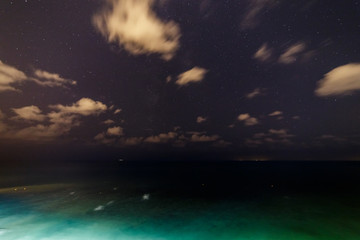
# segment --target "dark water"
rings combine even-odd
[[[26,166],[1,170],[0,209],[0,239],[8,240],[59,239],[195,239],[252,239],[256,240],[269,239],[327,239],[360,239],[360,164],[355,162],[288,162],[199,162],[195,163],[179,162],[124,162],[105,163],[69,163],[65,165],[43,165],[39,167]]]

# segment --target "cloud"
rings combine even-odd
[[[280,129],[278,130],[274,129],[270,129],[269,132],[270,134],[275,135],[280,138],[290,138],[295,137],[295,135],[289,134],[288,133],[286,129]]]
[[[283,112],[281,111],[275,111],[267,115],[270,116],[272,117],[273,116],[279,116],[283,114]]]
[[[257,120],[255,117],[251,117],[250,114],[246,113],[245,114],[241,114],[238,116],[238,120],[240,121],[244,121],[245,125],[247,126],[251,126],[259,124],[258,118]]]
[[[114,114],[117,114],[121,112],[123,110],[121,109],[116,109],[114,112]]]
[[[264,43],[257,51],[254,55],[253,58],[258,60],[259,61],[264,62],[270,59],[272,55],[273,50],[272,49],[268,47],[267,43]]]
[[[259,96],[264,95],[264,93],[265,89],[255,88],[257,89],[255,89],[251,92],[247,94],[246,95],[245,97],[249,99],[255,98],[255,97]]]
[[[114,127],[108,128],[106,133],[108,134],[106,135],[113,136],[122,136],[123,134],[123,128],[122,128],[118,126],[116,127]]]
[[[156,136],[152,136],[145,138],[144,142],[151,143],[165,143],[172,139],[175,139],[177,137],[177,133],[175,132],[169,132],[167,133],[162,133]]]
[[[4,118],[5,118],[5,114],[0,110],[0,120]]]
[[[213,145],[214,147],[223,148],[228,147],[226,146],[232,145],[232,143],[221,139],[221,140],[216,141]]]
[[[201,123],[207,121],[207,118],[200,116],[198,116],[196,121],[197,123]]]
[[[5,131],[7,129],[7,125],[1,121],[5,118],[5,114],[0,110],[0,133]]]
[[[48,106],[55,110],[43,116],[40,109],[36,106],[30,106],[13,110],[17,113],[18,119],[42,121],[42,123],[19,129],[14,129],[1,136],[7,138],[16,138],[24,140],[51,140],[55,138],[66,134],[73,128],[81,124],[80,117],[83,116],[97,115],[107,110],[107,106],[103,103],[86,98],[83,98],[69,106],[59,105]]]
[[[40,80],[33,78],[32,80],[41,86],[52,87],[67,87],[65,86],[69,84],[72,85],[76,85],[77,83],[76,81],[70,80],[60,77],[60,75],[55,73],[50,73],[46,71],[40,70],[35,70],[34,74],[36,77],[42,79]]]
[[[201,135],[193,134],[190,139],[191,142],[212,142],[218,140],[220,137],[217,135],[208,136],[206,135]]]
[[[115,123],[116,122],[110,119],[103,121],[103,124],[110,125]]]
[[[199,67],[195,67],[179,75],[178,76],[178,80],[177,78],[176,84],[181,86],[186,85],[192,82],[200,82],[204,79],[205,75],[208,71],[208,70]]]
[[[61,115],[68,114],[77,114],[85,116],[93,115],[97,115],[107,110],[107,106],[99,101],[95,101],[89,98],[83,98],[78,101],[70,106],[66,106],[58,104],[59,105],[52,105],[49,107],[58,110]]]
[[[26,81],[30,81],[35,83],[41,86],[48,87],[66,87],[66,85],[76,85],[76,81],[66,79],[62,78],[59,74],[51,73],[45,71],[39,70],[35,70],[34,77],[28,76],[23,72],[9,65],[5,64],[0,61],[0,92],[9,91],[16,91],[20,92],[19,88],[14,87]]]
[[[31,105],[32,106],[28,106],[20,108],[15,108],[11,109],[18,115],[14,118],[16,119],[19,119],[35,121],[44,121],[46,118],[46,116],[42,114],[42,112],[37,106]]]
[[[284,53],[279,57],[279,63],[286,64],[291,64],[297,61],[300,56],[298,55],[301,53],[306,50],[306,46],[304,43],[300,42],[293,45],[286,49]]]
[[[144,138],[142,137],[128,137],[130,138],[125,138],[121,140],[121,144],[127,146],[133,146],[141,144]]]
[[[249,0],[249,4],[247,8],[244,16],[241,23],[241,28],[244,30],[251,29],[255,27],[259,24],[260,20],[260,16],[262,11],[267,8],[270,8],[274,6],[274,1],[272,0]]]
[[[339,95],[345,95],[350,94],[356,91],[360,90],[360,63],[349,63],[351,64],[344,65],[336,68],[327,73],[324,78],[319,81],[317,89],[315,90],[315,94],[320,97],[334,96]]]
[[[28,79],[28,78],[25,73],[17,69],[16,68],[3,63],[0,60],[0,92],[9,91],[20,91],[20,90],[13,86],[19,84],[23,82]]]
[[[153,0],[109,0],[104,8],[99,12],[93,16],[93,23],[96,29],[106,38],[109,43],[116,43],[123,47],[130,53],[135,55],[157,53],[161,55],[164,60],[169,60],[174,56],[180,45],[179,40],[181,35],[179,26],[175,22],[171,21],[166,22],[158,18],[152,8],[155,1]]]

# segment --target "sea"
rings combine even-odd
[[[273,161],[269,162],[221,161],[181,162],[161,161],[126,161],[122,160],[110,162],[93,162],[70,163],[49,167],[20,167],[0,170],[0,240],[173,240],[360,240],[360,162],[299,162]]]

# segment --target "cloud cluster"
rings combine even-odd
[[[204,79],[205,75],[208,71],[208,70],[199,67],[195,67],[185,72],[178,75],[176,83],[178,85],[183,86],[193,82],[200,82]]]
[[[283,50],[282,54],[279,56],[275,56],[275,52],[272,47],[271,49],[267,43],[263,43],[263,44],[255,53],[253,57],[255,59],[261,62],[268,62],[271,60],[276,60],[278,64],[283,64],[287,65],[292,64],[299,61],[300,60],[307,60],[313,55],[315,51],[308,51],[306,50],[307,46],[304,42],[298,42],[294,44]]]
[[[323,79],[319,81],[317,89],[315,90],[315,94],[320,97],[332,96],[341,95],[345,95],[350,94],[356,91],[360,90],[360,63],[349,63],[351,64],[344,65],[336,68],[327,73]]]
[[[221,137],[218,135],[213,135],[209,136],[207,135],[193,134],[190,139],[191,142],[213,142],[219,139]]]
[[[268,129],[270,130],[266,133],[258,133],[254,134],[252,138],[248,139],[245,140],[245,144],[252,147],[260,145],[267,143],[268,144],[288,144],[286,145],[293,144],[293,143],[290,139],[294,137],[295,137],[295,135],[289,134],[287,130],[285,129]]]
[[[174,139],[179,135],[175,132],[169,132],[167,133],[162,133],[158,135],[154,136],[150,136],[144,139],[144,142],[151,143],[166,143],[170,140]]]
[[[68,85],[76,85],[76,81],[74,81],[62,78],[59,74],[51,73],[45,71],[39,70],[35,70],[33,74],[35,76],[29,76],[12,66],[5,64],[0,61],[0,92],[11,91],[19,91],[18,86],[25,82],[33,82],[41,86],[48,87],[65,87]]]
[[[154,4],[154,0],[108,0],[106,4],[102,10],[93,16],[93,23],[96,29],[106,38],[109,43],[116,43],[123,47],[129,52],[135,55],[142,54],[157,53],[161,55],[164,60],[169,60],[174,56],[180,45],[179,40],[181,35],[179,26],[175,22],[171,21],[165,22],[158,18],[152,8]]]
[[[68,106],[59,104],[57,105],[51,105],[48,107],[54,110],[44,115],[42,112],[37,106],[29,106],[12,109],[17,115],[13,118],[18,120],[35,121],[39,123],[20,129],[14,129],[10,130],[3,135],[4,138],[15,138],[25,140],[51,140],[55,138],[66,134],[73,128],[81,124],[80,118],[83,116],[97,115],[106,111],[107,107],[105,104],[88,98],[83,98],[73,104]]]
[[[237,119],[240,121],[244,122],[245,124],[245,126],[253,126],[259,124],[259,122],[257,118],[249,116],[251,115],[247,113],[244,114],[240,114]]]

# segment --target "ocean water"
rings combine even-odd
[[[206,240],[220,239],[249,240],[313,240],[317,239],[332,240],[360,239],[360,202],[357,172],[358,168],[350,166],[340,168],[336,166],[314,167],[286,165],[266,166],[233,164],[229,166],[207,165],[190,166],[186,164],[174,165],[131,164],[110,170],[89,171],[85,174],[65,175],[62,179],[49,177],[39,178],[30,175],[21,181],[38,179],[31,184],[6,186],[0,189],[0,240],[67,240],[92,239],[106,240],[110,239],[133,240]],[[37,177],[42,174],[36,172]]]

